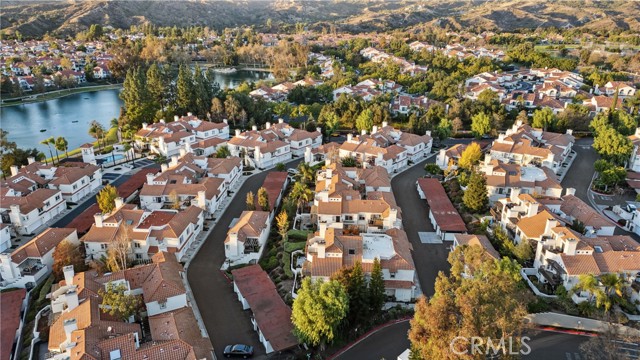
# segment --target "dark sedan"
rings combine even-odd
[[[226,346],[223,353],[225,357],[235,357],[248,358],[253,356],[253,347],[248,345],[240,344],[230,345]]]

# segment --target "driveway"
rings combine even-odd
[[[573,147],[576,152],[577,156],[561,183],[564,188],[576,188],[576,196],[588,204],[590,204],[588,197],[590,183],[594,173],[594,162],[600,158],[592,147],[593,142],[593,138],[582,138],[577,140]]]
[[[405,321],[388,326],[374,333],[351,348],[340,355],[334,358],[334,360],[369,359],[384,359],[393,360],[410,346],[410,342],[408,338],[408,333],[410,326],[410,321]]]
[[[222,358],[224,347],[230,344],[241,343],[254,346],[255,355],[259,358],[265,356],[265,349],[259,341],[258,334],[253,330],[248,311],[244,311],[233,290],[232,284],[219,269],[225,261],[223,244],[231,221],[239,216],[246,208],[246,194],[251,190],[255,195],[269,172],[265,171],[249,177],[238,191],[198,252],[188,266],[187,278],[216,354],[217,358]],[[296,168],[301,159],[287,164],[288,168]]]
[[[420,241],[419,232],[431,232],[435,231],[428,217],[428,208],[426,200],[420,199],[417,192],[416,183],[417,179],[425,174],[424,165],[435,161],[435,156],[414,166],[408,170],[394,177],[391,183],[397,204],[401,208],[403,225],[413,249],[412,254],[422,292],[429,297],[434,294],[435,279],[440,271],[448,272],[450,267],[447,258],[449,251],[447,247],[451,244],[424,244]]]

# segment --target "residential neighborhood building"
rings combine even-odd
[[[232,270],[234,290],[244,310],[251,310],[251,320],[254,331],[258,332],[259,338],[267,354],[284,351],[298,345],[298,341],[294,334],[291,319],[291,310],[283,301],[267,273],[258,264]]]
[[[180,261],[203,228],[204,218],[203,210],[195,206],[190,206],[181,211],[168,209],[162,210],[147,210],[139,209],[133,204],[123,204],[121,197],[116,202],[116,208],[109,214],[96,214],[94,223],[81,240],[85,246],[87,259],[98,259],[106,254],[111,245],[123,239],[130,239],[132,244],[128,255],[131,260],[147,260],[155,254],[165,251],[174,255]]]
[[[454,234],[453,243],[451,247],[451,251],[460,246],[479,246],[483,248],[487,255],[496,260],[500,260],[500,255],[495,249],[488,238],[484,235],[466,234]]]
[[[37,233],[38,229],[47,225],[57,216],[63,213],[67,207],[66,202],[60,190],[37,188],[35,191],[29,192],[16,191],[14,188],[0,188],[1,193],[0,200],[0,217],[3,223],[11,224],[14,232],[18,234],[24,235]]]
[[[167,157],[178,155],[181,149],[188,145],[192,148],[198,147],[204,153],[213,153],[217,147],[223,145],[225,141],[229,139],[229,127],[226,121],[220,123],[216,123],[202,120],[190,113],[181,117],[175,116],[173,122],[167,122],[163,120],[153,124],[142,123],[142,127],[135,135],[136,143],[139,148],[148,148],[154,153]],[[218,139],[223,141],[210,141],[209,147],[201,148],[207,141],[213,139]]]
[[[57,245],[66,240],[74,244],[80,244],[77,234],[76,229],[70,228],[49,228],[32,239],[14,249],[9,248],[0,253],[0,289],[18,287],[22,288],[35,286],[43,281],[53,271],[53,253]]]
[[[563,189],[555,174],[550,169],[545,167],[525,166],[500,162],[492,159],[488,154],[479,167],[479,172],[485,176],[488,195],[490,202],[494,202],[510,194],[513,188],[518,188],[521,194],[531,194],[536,196],[561,197]]]
[[[417,190],[421,199],[426,199],[429,207],[429,213],[428,217],[435,230],[437,236],[442,240],[449,241],[453,241],[455,234],[466,233],[467,229],[465,223],[448,197],[441,183],[436,178],[419,178],[417,181]]]
[[[344,267],[353,266],[356,262],[360,262],[365,273],[370,274],[373,268],[374,259],[378,258],[381,264],[386,293],[396,301],[408,302],[416,297],[415,268],[411,254],[412,247],[405,232],[400,229],[394,228],[378,233],[353,232],[337,228],[329,227],[324,223],[320,223],[318,232],[307,240],[306,253],[306,260],[303,266],[303,273],[315,280],[320,279],[327,280]]]
[[[209,339],[202,335],[192,310],[187,302],[186,293],[180,274],[184,270],[173,255],[161,252],[153,256],[153,263],[99,276],[94,270],[76,274],[71,265],[64,268],[65,279],[51,289],[51,310],[54,315],[49,335],[47,360],[59,360],[72,358],[121,359],[146,359],[165,358],[170,355],[172,359],[214,359],[213,348]],[[150,334],[143,333],[139,323],[131,321],[124,321],[105,312],[102,308],[102,291],[109,285],[124,285],[129,295],[141,295],[147,312]]]
[[[229,230],[224,243],[226,259],[231,263],[236,264],[247,263],[259,260],[269,235],[271,224],[269,211],[243,211],[235,223]]]

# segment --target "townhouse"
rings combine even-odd
[[[455,234],[460,234],[468,232],[465,223],[448,197],[442,184],[436,178],[419,178],[416,183],[417,190],[418,194],[421,199],[426,199],[429,207],[429,212],[428,217],[435,230],[435,234],[439,240],[449,241],[453,241]]]
[[[412,112],[416,111],[422,113],[427,111],[432,105],[440,104],[444,106],[441,102],[429,99],[425,96],[413,96],[401,94],[393,99],[390,105],[390,111],[394,114],[399,114],[406,115]]]
[[[229,230],[226,238],[224,242],[225,252],[225,258],[232,264],[247,263],[251,261],[258,261],[261,255],[268,237],[271,225],[271,219],[268,211],[243,211],[235,224]]]
[[[612,97],[617,93],[619,98],[623,99],[634,96],[636,92],[636,89],[632,82],[616,81],[609,81],[600,89],[596,84],[597,93]]]
[[[486,177],[488,197],[491,203],[510,194],[513,188],[518,188],[521,194],[530,194],[537,196],[560,197],[563,189],[556,176],[550,169],[545,167],[525,166],[500,162],[492,159],[486,155],[484,162],[479,165],[479,172]]]
[[[55,165],[46,165],[29,158],[29,164],[20,168],[16,166],[11,166],[11,177],[7,178],[2,184],[3,187],[11,188],[21,193],[25,194],[38,188],[47,188],[61,191],[63,197],[66,201],[76,203],[82,199],[92,194],[102,185],[102,172],[101,168],[92,164],[80,162],[67,162],[63,164]]]
[[[37,285],[43,281],[53,271],[53,253],[57,245],[66,240],[74,244],[79,244],[79,242],[76,230],[71,228],[49,228],[27,242],[14,249],[9,248],[0,253],[0,288],[18,287],[23,288]]]
[[[106,255],[111,246],[117,246],[126,240],[130,243],[126,248],[127,255],[132,260],[147,260],[154,254],[165,251],[175,255],[180,261],[203,228],[204,220],[204,211],[196,206],[189,206],[184,211],[168,210],[142,210],[131,204],[124,204],[120,197],[116,201],[116,208],[109,214],[95,214],[94,223],[89,230],[81,239],[85,247],[87,259],[98,259]]]
[[[640,172],[640,127],[636,128],[636,129],[634,134],[629,136],[629,140],[633,143],[633,150],[631,153],[627,166],[628,169],[634,172]]]
[[[161,119],[158,123],[150,124],[143,123],[142,128],[135,135],[137,145],[141,148],[147,147],[154,153],[168,157],[179,154],[180,149],[188,145],[189,149],[197,147],[204,153],[212,154],[218,146],[222,146],[229,137],[229,127],[226,121],[219,123],[210,122],[199,119],[190,112],[185,116],[180,117],[175,116],[173,122],[167,122]],[[203,147],[207,141],[212,139],[218,139],[223,141],[214,142],[209,141],[209,147]]]
[[[623,100],[619,99],[614,103],[614,97],[610,97],[602,95],[597,95],[583,101],[583,105],[589,108],[591,117],[596,115],[596,114],[608,111],[612,108],[619,110],[623,110]]]
[[[47,360],[59,360],[72,358],[145,359],[156,359],[169,357],[173,359],[214,359],[213,348],[209,339],[202,335],[193,311],[187,301],[186,292],[181,277],[182,267],[172,255],[165,253],[158,253],[153,258],[152,263],[112,273],[101,275],[92,270],[76,274],[72,265],[64,268],[65,279],[52,287],[51,298],[51,310],[54,315],[49,333]],[[143,333],[141,325],[131,319],[124,321],[108,314],[102,308],[102,291],[108,286],[123,285],[126,290],[124,294],[141,296],[145,315],[149,325],[149,332]]]
[[[579,234],[564,227],[559,227],[537,244],[534,265],[538,281],[553,290],[562,285],[566,290],[571,291],[578,284],[581,275],[595,275],[612,274],[625,275],[626,280],[621,291],[631,294],[632,300],[637,300],[640,266],[640,244],[628,236],[583,237]],[[573,302],[580,303],[588,300],[594,296],[587,291],[577,291],[571,295]],[[598,286],[602,288],[603,284],[599,283]]]
[[[229,149],[232,155],[240,157],[251,166],[262,169],[274,166],[279,163],[283,163],[292,159],[293,155],[298,156],[303,156],[307,148],[313,149],[319,147],[322,143],[322,135],[319,129],[313,132],[293,128],[280,119],[277,124],[266,123],[264,130],[258,130],[255,125],[251,131],[242,132],[236,129],[236,136],[229,141]]]
[[[564,134],[554,133],[536,129],[518,122],[504,133],[499,135],[498,139],[494,140],[490,152],[491,157],[500,161],[522,165],[529,165],[540,166],[549,168],[556,173],[560,170],[561,166],[567,162],[575,140],[570,129]]]
[[[372,101],[374,98],[383,94],[392,93],[397,94],[402,90],[402,86],[391,80],[373,79],[367,79],[353,86],[351,85],[346,85],[338,88],[333,91],[333,100],[335,101],[343,94],[359,97],[366,101]]]
[[[22,235],[35,234],[39,228],[48,224],[56,217],[64,212],[68,208],[60,190],[39,188],[34,191],[25,193],[11,188],[2,188],[0,198],[0,217],[5,224],[10,224],[16,233]]]

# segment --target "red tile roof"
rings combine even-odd
[[[275,351],[282,351],[297,345],[299,343],[293,333],[293,325],[291,322],[291,310],[280,297],[273,283],[265,271],[258,265],[253,265],[238,269],[232,271],[234,282],[240,293],[247,301],[252,311],[258,327],[266,339],[271,345]]]
[[[425,195],[432,214],[442,231],[453,232],[467,232],[466,226],[463,220],[448,197],[442,185],[437,179],[431,178],[418,178],[418,184]]]
[[[26,294],[26,290],[21,288],[11,291],[0,293],[0,312],[2,321],[0,323],[0,360],[10,360],[14,339],[21,320],[20,315],[23,300]]]

